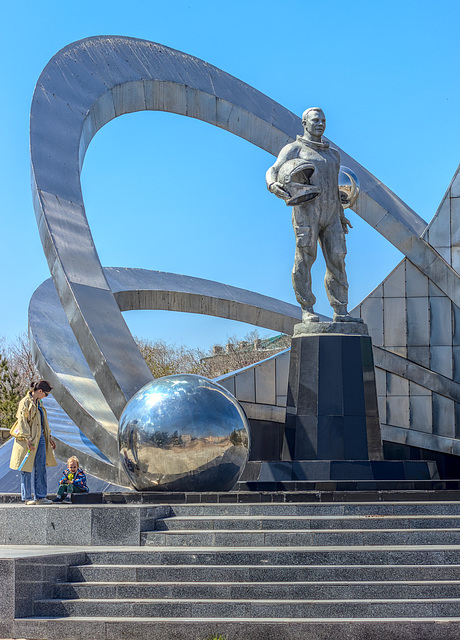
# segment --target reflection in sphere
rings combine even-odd
[[[236,483],[247,461],[249,452],[249,430],[246,417],[239,403],[226,389],[204,377],[188,374],[178,374],[157,379],[147,384],[134,395],[125,407],[119,422],[119,450],[124,467],[134,487],[139,490],[166,491],[229,491]]]
[[[340,196],[342,207],[345,209],[351,207],[353,207],[357,200],[359,194],[360,186],[358,178],[352,170],[345,166],[341,166],[338,179]]]

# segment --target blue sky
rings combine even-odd
[[[199,57],[255,87],[299,115],[308,106],[322,106],[328,119],[326,135],[386,184],[428,222],[434,214],[460,160],[460,107],[458,30],[460,5],[452,0],[381,2],[328,0],[313,3],[296,0],[283,4],[276,0],[235,1],[226,4],[204,1],[87,1],[58,3],[46,1],[3,5],[1,48],[2,74],[0,169],[2,231],[0,256],[2,312],[0,319],[0,336],[10,341],[27,328],[27,309],[31,294],[50,275],[37,232],[30,190],[28,135],[30,102],[39,73],[55,53],[70,42],[94,35],[125,35],[154,41]],[[274,160],[269,154],[211,125],[172,114],[146,112],[119,117],[100,130],[89,147],[82,172],[82,184],[88,218],[103,266],[150,268],[208,278],[295,303],[290,279],[294,242],[288,208],[265,189],[264,174]],[[251,327],[213,318],[163,312],[130,312],[124,315],[134,335],[203,347],[226,340],[227,335],[244,335]],[[348,267],[351,307],[367,295],[398,263],[402,255],[351,211],[354,228],[348,236]],[[324,264],[319,257],[314,269],[314,288],[319,312],[330,313],[323,289]]]

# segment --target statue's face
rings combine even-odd
[[[326,125],[326,119],[323,111],[319,110],[313,110],[308,113],[306,117],[303,121],[304,128],[310,135],[317,136],[321,137],[325,131]]]

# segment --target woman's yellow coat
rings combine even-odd
[[[41,433],[41,425],[40,412],[30,393],[28,393],[20,402],[17,413],[17,421],[10,430],[11,435],[15,438],[10,461],[10,469],[18,469],[28,450],[27,444],[27,440],[31,439],[35,447],[30,454],[21,471],[30,472],[33,470],[35,457]],[[57,464],[50,442],[50,430],[45,408],[41,404],[44,415],[44,420],[43,429],[46,446],[46,466],[56,466]]]

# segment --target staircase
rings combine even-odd
[[[69,567],[67,581],[53,584],[48,598],[35,601],[34,616],[15,620],[18,637],[41,638],[58,637],[56,628],[67,638],[78,628],[82,638],[176,639],[205,640],[215,633],[227,635],[228,640],[290,639],[363,638],[451,639],[460,637],[460,502],[369,502],[365,503],[206,504],[171,506],[172,516],[157,520],[155,530],[141,532],[140,548],[87,550],[85,564]]]

